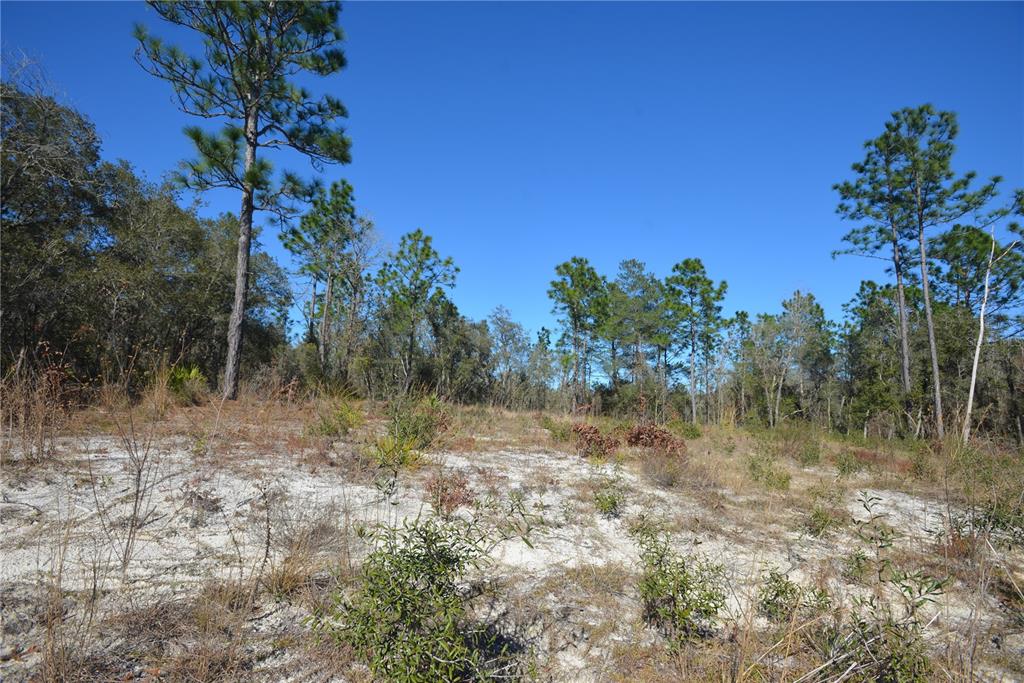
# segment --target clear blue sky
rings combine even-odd
[[[465,314],[479,319],[500,303],[531,329],[553,324],[546,292],[555,264],[581,254],[611,277],[620,259],[637,257],[662,276],[683,257],[702,257],[713,277],[729,280],[727,310],[772,311],[795,289],[814,292],[834,319],[864,277],[881,277],[877,262],[829,257],[849,227],[836,218],[833,183],[847,177],[865,139],[878,133],[892,109],[929,102],[960,114],[957,169],[1007,177],[1007,185],[1024,186],[1024,3],[809,4],[531,3],[349,3],[342,14],[349,68],[316,84],[347,103],[354,162],[325,172],[325,182],[346,176],[354,185],[360,209],[374,218],[386,244],[395,245],[400,234],[421,226],[462,269],[453,298]],[[20,48],[38,59],[69,102],[93,119],[104,141],[105,157],[126,159],[155,181],[191,152],[181,129],[197,122],[175,110],[168,85],[145,74],[133,60],[132,24],[141,20],[161,35],[184,41],[142,3],[2,3],[3,48]],[[207,211],[238,210],[235,195],[209,195]],[[263,239],[272,253],[286,258],[274,235]]]

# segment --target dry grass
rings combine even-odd
[[[267,463],[301,469],[314,477],[333,476],[349,485],[371,486],[376,470],[365,449],[387,431],[388,410],[382,404],[351,402],[364,420],[346,434],[311,435],[309,425],[330,398],[279,393],[272,400],[245,394],[239,402],[184,405],[155,389],[131,404],[113,392],[81,411],[42,385],[10,376],[3,382],[18,400],[4,406],[5,481],[33,485],[60,472],[94,501],[86,515],[63,510],[33,538],[47,546],[45,576],[26,603],[15,585],[4,585],[4,617],[18,612],[36,635],[36,650],[13,655],[33,662],[33,675],[42,680],[120,680],[128,676],[194,681],[340,675],[359,681],[360,671],[346,647],[314,641],[302,623],[356,577],[364,542],[348,508],[289,498],[267,482],[243,512],[228,506],[209,481],[225,471],[264,483]],[[858,546],[850,507],[860,490],[905,491],[945,512],[937,534],[896,538],[890,556],[896,566],[950,579],[939,620],[930,626],[928,643],[937,675],[944,680],[974,680],[986,671],[1024,677],[1018,634],[1024,630],[1024,578],[1020,539],[1013,532],[1024,491],[1024,469],[1019,456],[987,443],[971,448],[850,442],[815,432],[806,437],[794,430],[777,437],[730,427],[706,426],[699,438],[688,440],[686,457],[652,452],[648,444],[621,447],[613,457],[631,483],[624,503],[663,507],[674,535],[685,540],[702,539],[755,553],[780,543],[791,549],[804,586],[827,587],[836,600],[830,615],[769,624],[750,606],[761,578],[748,567],[733,568],[729,616],[713,637],[676,648],[661,640],[639,618],[634,568],[617,562],[585,564],[542,575],[515,577],[522,590],[507,597],[505,618],[533,632],[539,673],[557,679],[566,674],[560,659],[571,653],[602,680],[799,680],[824,662],[814,634],[849,611],[855,597],[883,594],[871,578],[849,579],[844,562]],[[559,456],[535,472],[511,472],[493,460],[494,452],[562,452],[577,464],[572,444],[555,443],[537,414],[478,407],[446,406],[451,421],[438,447],[473,463],[460,469],[401,474],[417,503],[424,496],[444,515],[468,507],[476,496],[501,499],[514,485],[528,496],[553,495],[577,508],[575,516],[552,509],[545,515],[566,518],[557,533],[585,531],[598,524],[591,512],[598,479],[564,484]],[[198,530],[228,529],[234,547],[225,572],[167,592],[141,589],[135,568],[152,538],[163,501],[155,495],[171,447],[188,452],[186,462],[195,472],[181,490],[174,511]],[[112,473],[97,468],[101,453],[72,452],[75,435],[114,434],[126,466]],[[750,475],[749,458],[765,454],[791,479],[788,490],[769,491]],[[32,524],[54,511],[20,506],[16,523]],[[100,526],[89,541],[79,538],[86,516]],[[594,419],[603,435],[624,429],[618,422]],[[472,462],[476,454],[492,456],[485,464]],[[626,526],[631,517],[600,523]]]

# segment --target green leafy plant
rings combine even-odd
[[[806,588],[802,587],[776,568],[771,568],[764,577],[758,593],[758,612],[773,622],[787,622],[798,612],[808,617],[819,614],[831,607],[831,599],[826,591],[818,588]]]
[[[751,455],[747,461],[748,471],[754,481],[769,489],[776,490],[783,490],[788,489],[790,481],[790,474],[780,467],[773,456],[764,452]]]
[[[444,403],[433,396],[413,400],[409,399],[397,400],[391,403],[388,408],[388,435],[397,441],[409,444],[412,449],[425,450],[436,444],[437,440],[451,428],[451,417]]]
[[[515,676],[519,667],[514,642],[504,637],[491,625],[474,621],[470,607],[474,593],[466,590],[468,571],[486,565],[488,552],[496,542],[509,537],[509,528],[485,529],[475,521],[419,519],[405,522],[400,528],[383,527],[375,534],[375,546],[362,565],[360,586],[351,596],[335,595],[332,608],[311,620],[314,630],[351,646],[369,665],[374,675],[384,680],[416,682],[479,680]]]
[[[541,426],[548,431],[553,442],[557,444],[568,443],[572,437],[572,424],[554,419],[546,415],[541,419]]]
[[[168,372],[166,381],[168,389],[179,403],[187,405],[195,405],[200,404],[208,389],[207,378],[196,365],[172,367]]]
[[[831,530],[839,525],[840,521],[831,510],[819,504],[814,506],[811,512],[804,521],[803,527],[807,533],[814,537],[820,538],[824,536]]]
[[[618,476],[604,479],[594,494],[594,498],[595,506],[600,514],[607,518],[617,518],[621,515],[625,498],[620,479],[619,480]]]
[[[362,416],[348,401],[338,400],[318,408],[316,420],[305,429],[310,436],[332,437],[345,436],[362,424],[363,420]]]
[[[642,571],[638,586],[645,621],[677,644],[689,638],[707,635],[713,630],[718,614],[725,604],[725,595],[722,576],[722,567],[699,557],[686,557],[672,550],[667,535],[659,526],[641,521],[630,529],[639,548]]]

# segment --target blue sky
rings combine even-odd
[[[479,319],[500,303],[531,329],[553,324],[546,292],[555,264],[580,254],[611,277],[621,259],[637,257],[662,277],[683,257],[702,257],[712,277],[729,281],[726,310],[773,311],[795,289],[813,292],[835,319],[862,279],[883,277],[877,262],[857,258],[830,259],[848,227],[835,216],[834,182],[847,178],[864,140],[878,133],[892,110],[928,102],[960,114],[957,169],[1004,176],[1009,187],[1024,185],[1024,3],[778,3],[348,3],[342,13],[349,67],[341,74],[309,84],[340,97],[349,109],[354,163],[325,171],[325,183],[344,176],[353,183],[360,209],[374,218],[385,243],[393,246],[403,233],[421,226],[462,269],[452,297],[466,315]],[[5,3],[0,8],[3,46],[35,56],[69,102],[95,121],[107,158],[124,158],[155,181],[191,153],[181,129],[197,122],[175,110],[168,85],[145,74],[133,59],[132,25],[141,21],[158,34],[187,45],[191,37],[169,29],[142,3]],[[205,211],[238,210],[235,194],[209,194]],[[263,239],[272,254],[287,258],[272,233]],[[308,164],[289,162],[289,168],[311,174]]]

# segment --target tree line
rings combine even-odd
[[[125,161],[103,161],[100,141],[89,118],[56,99],[33,68],[8,68],[2,83],[2,358],[6,373],[55,364],[84,385],[96,380],[142,385],[167,366],[197,367],[230,400],[237,396],[242,378],[326,387],[377,399],[429,391],[455,401],[524,409],[575,410],[660,420],[777,424],[798,419],[830,429],[886,436],[943,436],[954,429],[963,439],[978,431],[1024,442],[1024,247],[1015,217],[1024,213],[1024,191],[1003,192],[998,176],[983,182],[953,170],[957,116],[927,106],[897,110],[836,189],[838,214],[852,225],[834,255],[885,260],[888,281],[863,280],[840,321],[829,321],[811,292],[796,292],[771,313],[724,315],[728,287],[695,258],[683,258],[662,278],[637,259],[623,260],[614,274],[602,274],[579,255],[556,266],[548,293],[560,327],[531,334],[500,305],[485,321],[464,317],[450,298],[459,270],[421,229],[406,233],[392,250],[384,249],[371,221],[357,209],[355,188],[343,180],[327,186],[271,166],[272,151],[288,148],[310,159],[315,172],[350,160],[344,105],[332,96],[316,97],[295,81],[298,74],[330,75],[345,67],[338,3],[151,3],[160,18],[199,33],[204,52],[194,57],[138,26],[138,61],[150,74],[168,81],[183,112],[223,123],[220,130],[186,129],[195,152],[166,183],[150,183]],[[239,192],[240,212],[206,219],[182,193],[221,187]],[[292,254],[298,272],[289,273],[261,247],[259,215]],[[289,319],[297,296],[302,314],[300,339],[288,342]],[[289,275],[300,275],[304,291],[294,291]]]

